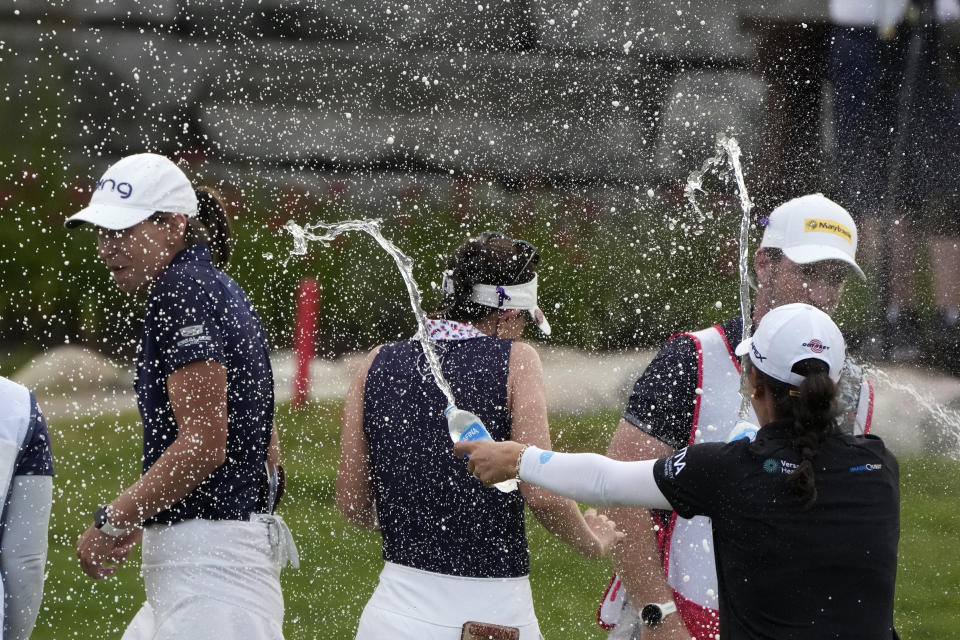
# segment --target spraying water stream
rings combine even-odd
[[[382,219],[365,219],[344,221],[336,223],[317,223],[302,227],[290,220],[284,227],[292,236],[294,245],[289,255],[306,255],[308,241],[317,241],[326,246],[345,231],[362,231],[369,234],[393,258],[399,269],[407,288],[412,309],[416,318],[419,330],[417,336],[437,386],[446,398],[447,407],[444,412],[451,438],[455,442],[463,440],[486,440],[491,438],[480,418],[469,412],[458,409],[450,384],[443,375],[440,360],[436,352],[434,343],[426,324],[427,318],[422,306],[422,296],[412,273],[413,261],[381,234]],[[501,481],[493,486],[505,493],[515,491],[518,487],[516,479]],[[319,229],[325,232],[319,235],[313,232]]]
[[[442,373],[440,360],[436,352],[434,342],[427,329],[426,322],[427,318],[422,306],[421,293],[413,275],[413,260],[406,255],[381,234],[382,219],[366,219],[362,220],[351,220],[328,224],[322,222],[302,227],[290,220],[284,227],[293,236],[293,247],[289,255],[306,255],[308,242],[319,242],[326,246],[345,231],[362,231],[370,235],[395,261],[406,285],[411,305],[419,328],[418,338],[437,386],[445,396],[448,406],[455,406],[455,400],[452,389]],[[321,234],[314,233],[315,230],[322,230]]]
[[[696,192],[703,192],[702,182],[706,174],[712,170],[721,166],[725,158],[734,174],[742,214],[741,219],[738,245],[739,249],[739,297],[741,316],[743,320],[743,340],[751,336],[751,307],[748,271],[750,215],[753,205],[748,193],[740,160],[741,150],[736,139],[719,133],[716,140],[714,155],[706,159],[699,170],[690,172],[684,190],[685,195],[702,221],[714,217],[709,212],[705,214],[696,202]],[[742,421],[747,418],[749,410],[749,399],[740,391],[741,401],[738,415]]]
[[[951,408],[935,401],[927,394],[919,390],[913,385],[904,383],[875,366],[864,367],[865,374],[877,383],[893,391],[898,391],[907,395],[916,403],[916,407],[921,409],[929,415],[936,427],[937,452],[954,459],[960,459],[960,411]]]
[[[702,210],[696,200],[697,191],[703,193],[703,181],[708,172],[721,170],[725,160],[732,171],[737,187],[740,206],[742,213],[739,238],[739,293],[741,314],[744,319],[743,338],[749,338],[751,328],[749,319],[751,314],[750,291],[748,275],[748,247],[750,216],[753,205],[748,194],[740,161],[741,151],[737,139],[721,134],[716,139],[714,155],[706,159],[699,169],[690,173],[683,192],[699,218],[698,223],[715,217],[711,212]],[[875,366],[871,366],[863,371],[873,380],[889,389],[907,394],[936,423],[941,439],[942,453],[954,458],[960,458],[960,412],[939,404],[913,386],[899,381]],[[745,420],[748,414],[749,400],[741,391],[740,419]]]

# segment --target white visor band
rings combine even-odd
[[[471,297],[472,301],[485,306],[501,309],[528,309],[537,307],[537,286],[538,280],[535,274],[533,279],[526,283],[503,286],[480,284],[474,285]]]
[[[471,301],[485,306],[503,310],[508,309],[517,309],[527,311],[543,333],[550,336],[551,331],[549,323],[537,304],[537,293],[538,279],[536,273],[531,281],[516,285],[508,285],[504,286],[480,284],[474,285],[471,296]]]

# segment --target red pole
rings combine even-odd
[[[291,402],[292,407],[299,408],[305,405],[309,398],[310,380],[310,366],[315,354],[317,314],[319,301],[319,289],[316,281],[312,278],[306,278],[301,281],[298,292],[294,332],[294,347],[296,363],[296,371]]]

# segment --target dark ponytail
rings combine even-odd
[[[184,239],[186,247],[209,243],[213,264],[219,268],[224,268],[227,264],[231,255],[231,234],[225,209],[217,192],[207,187],[200,187],[195,190],[198,201],[198,216],[188,218]]]
[[[800,465],[788,478],[786,487],[805,509],[814,505],[817,498],[813,462],[828,435],[836,430],[837,402],[837,388],[828,375],[828,365],[821,360],[812,358],[797,362],[792,368],[792,372],[805,376],[798,388],[776,380],[757,370],[761,380],[770,391],[774,400],[775,419],[792,419],[793,445],[802,458]]]

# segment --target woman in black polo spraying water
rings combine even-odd
[[[169,159],[153,154],[137,154],[115,163],[97,184],[89,207],[66,220],[68,228],[88,222],[98,228],[98,252],[121,291],[148,290],[144,331],[138,355],[136,389],[144,429],[143,476],[93,516],[93,525],[78,539],[77,553],[83,570],[95,579],[110,576],[142,535],[144,578],[148,600],[123,637],[128,640],[178,638],[282,638],[283,602],[279,581],[280,567],[297,556],[284,522],[271,514],[275,502],[279,454],[273,422],[273,382],[265,334],[258,315],[239,286],[221,270],[229,258],[229,231],[224,210],[211,192],[194,189],[184,174]]]
[[[836,385],[846,351],[841,333],[826,314],[808,305],[791,303],[766,313],[753,337],[736,348],[747,369],[753,405],[762,426],[753,442],[743,439],[728,443],[704,443],[690,446],[665,459],[622,463],[594,454],[556,454],[511,442],[457,443],[454,451],[471,455],[467,467],[487,484],[515,477],[588,503],[615,506],[640,506],[677,511],[682,518],[701,514],[712,518],[719,589],[721,640],[768,638],[791,640],[833,638],[893,639],[893,602],[899,532],[898,463],[878,437],[845,435],[836,428]]]

